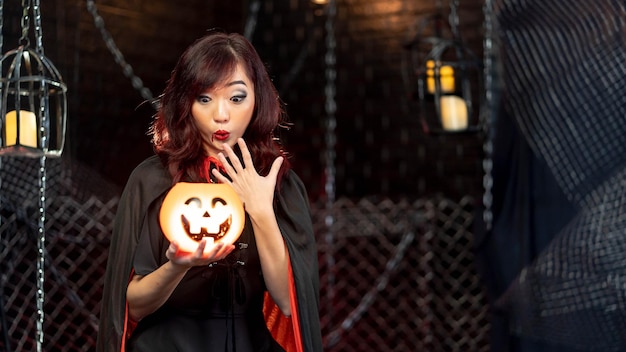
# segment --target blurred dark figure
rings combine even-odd
[[[493,310],[491,351],[626,351],[626,2],[622,0],[496,0],[494,10],[499,58],[503,88],[499,93],[499,108],[494,127],[493,211],[494,215],[493,230],[480,239],[478,250],[482,273],[489,289]]]

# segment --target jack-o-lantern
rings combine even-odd
[[[209,242],[205,248],[205,252],[211,249],[213,243],[221,242],[232,244],[240,237],[245,221],[245,214],[243,204],[231,186],[226,184],[194,183],[180,182],[173,186],[166,196],[161,207],[159,217],[161,227],[166,237],[172,242],[177,242],[180,249],[185,252],[194,252],[203,238],[207,238]]]

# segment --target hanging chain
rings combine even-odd
[[[44,56],[43,41],[43,36],[41,23],[40,2],[39,0],[33,0],[32,6],[33,10],[33,19],[35,31],[35,48],[37,53],[42,57]]]
[[[336,103],[335,99],[336,93],[336,56],[335,51],[336,47],[335,28],[334,28],[336,12],[336,0],[330,0],[327,6],[327,16],[325,24],[326,34],[325,42],[326,46],[325,65],[326,65],[325,74],[326,79],[325,94],[325,111],[327,115],[326,121],[325,144],[326,148],[325,153],[325,186],[324,190],[326,197],[326,210],[325,223],[327,230],[325,237],[325,242],[327,247],[326,254],[326,264],[328,268],[327,299],[331,305],[334,301],[334,290],[335,284],[334,269],[335,265],[334,256],[334,234],[332,229],[334,222],[333,211],[335,200],[335,179],[336,171],[335,167],[336,151]],[[331,315],[330,321],[333,320]]]
[[[493,178],[492,174],[493,164],[493,120],[496,113],[494,90],[494,76],[496,72],[494,65],[495,49],[493,41],[494,35],[493,22],[493,5],[492,0],[486,0],[483,9],[484,17],[485,34],[484,45],[484,53],[483,57],[484,61],[485,95],[485,108],[481,109],[481,121],[485,138],[483,149],[484,153],[483,166],[483,185],[484,189],[483,198],[483,219],[486,231],[491,231],[493,223],[493,215],[492,210],[493,196],[492,192],[493,184]]]
[[[335,152],[336,140],[336,103],[335,99],[336,95],[336,70],[335,66],[336,62],[336,56],[335,52],[336,46],[336,41],[334,31],[334,20],[336,12],[335,1],[331,0],[328,5],[328,15],[325,27],[327,32],[326,37],[326,42],[327,52],[325,56],[325,62],[326,66],[325,75],[326,79],[325,96],[325,110],[327,115],[326,124],[326,134],[325,138],[326,146],[325,158],[326,164],[326,176],[325,193],[330,205],[335,201],[335,176],[336,172],[335,168],[336,150]]]
[[[453,37],[454,39],[458,39],[460,36],[458,29],[459,24],[458,7],[459,1],[457,0],[451,0],[450,3],[450,10],[449,19],[448,19]]]
[[[43,329],[44,321],[44,281],[45,259],[45,220],[46,198],[45,194],[46,184],[46,157],[42,156],[40,159],[39,176],[39,208],[38,231],[39,236],[38,241],[37,283],[37,310],[38,314],[37,329],[37,352],[41,352],[44,339],[44,333]]]
[[[37,352],[41,352],[44,340],[44,333],[43,328],[45,315],[44,308],[45,290],[44,292],[45,272],[45,255],[46,251],[45,246],[46,186],[46,155],[40,157],[39,178],[39,202],[38,237],[37,287],[37,310],[38,314],[37,329]],[[41,121],[40,131],[42,149],[48,144],[45,130],[49,129],[48,112],[46,108],[48,105],[46,101],[47,93],[47,84],[42,84],[40,88],[40,109],[39,114]],[[44,57],[43,34],[41,23],[40,4],[39,0],[33,0],[33,19],[35,31],[35,50],[42,58]]]
[[[3,31],[4,21],[3,22],[4,14],[4,1],[0,0],[0,57],[4,55],[3,48],[3,34],[2,36]],[[2,72],[2,68],[0,63],[0,72]]]
[[[22,33],[19,41],[23,46],[28,46],[30,42],[28,35],[30,24],[30,19],[29,15],[30,7],[30,0],[22,0],[22,9],[23,11],[21,19],[21,25]]]
[[[142,80],[134,74],[134,71],[131,65],[127,63],[123,55],[115,43],[112,37],[105,27],[103,18],[98,14],[96,6],[93,0],[87,0],[87,9],[92,16],[96,27],[99,31],[107,47],[114,57],[115,62],[122,67],[123,73],[127,78],[130,78],[132,86],[138,91],[139,91],[141,96],[145,99],[152,102],[154,99],[153,95],[149,88],[145,87]]]
[[[245,38],[252,42],[252,38],[256,27],[258,14],[260,7],[260,0],[256,0],[251,2],[249,10],[249,15],[245,26],[244,33]]]
[[[50,128],[49,114],[48,107],[49,105],[47,101],[48,94],[47,89],[47,83],[40,84],[40,103],[39,105],[40,109],[39,114],[41,122],[40,127],[41,148],[47,149],[49,141],[48,140],[48,133],[46,133]],[[41,22],[40,0],[33,0],[32,6],[33,10],[33,18],[35,33],[35,50],[43,62],[44,56],[43,34]],[[38,65],[41,75],[43,73],[44,68]]]

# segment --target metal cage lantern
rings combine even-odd
[[[410,58],[409,79],[411,83],[412,97],[418,101],[420,122],[425,133],[432,134],[480,132],[480,109],[483,104],[483,92],[482,61],[467,47],[463,43],[457,31],[458,18],[455,12],[459,1],[453,0],[450,4],[450,12],[449,21],[445,21],[439,3],[437,13],[426,18],[419,22],[417,33],[405,46]]]
[[[417,81],[417,89],[420,108],[420,117],[423,129],[427,133],[448,133],[475,132],[479,131],[479,112],[481,104],[482,78],[481,61],[470,51],[457,40],[440,40],[426,57],[422,65],[415,70]]]
[[[56,68],[45,56],[25,46],[21,46],[8,52],[0,59],[0,67],[2,67],[2,77],[0,81],[0,105],[1,131],[0,156],[5,155],[34,157],[45,156],[60,156],[64,147],[67,109],[66,96],[67,88]]]

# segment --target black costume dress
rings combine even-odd
[[[97,346],[97,352],[141,351],[148,347],[150,351],[270,351],[281,350],[276,341],[287,351],[322,351],[321,335],[319,321],[319,286],[317,254],[305,188],[299,178],[291,171],[285,176],[275,197],[275,208],[278,224],[285,241],[290,259],[290,279],[292,294],[292,317],[283,316],[265,290],[252,228],[248,220],[234,251],[226,258],[207,267],[192,268],[178,286],[168,301],[158,310],[138,323],[130,322],[127,314],[126,289],[133,270],[144,275],[154,270],[165,261],[165,250],[169,244],[162,234],[158,222],[158,210],[171,185],[171,178],[157,157],[153,156],[141,163],[132,173],[119,202],[105,276]]]

